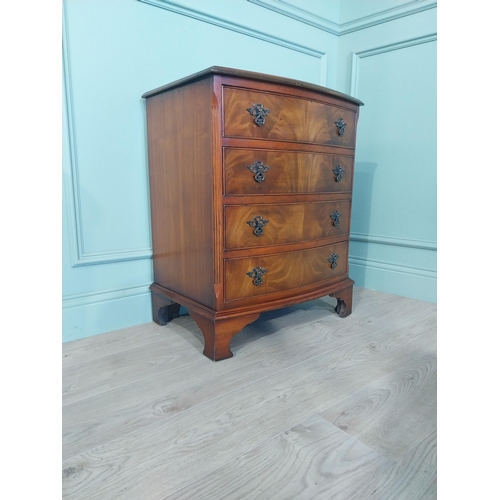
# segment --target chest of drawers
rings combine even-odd
[[[204,354],[215,361],[231,357],[230,339],[245,326],[258,318],[261,312],[279,308],[329,295],[337,299],[336,313],[343,317],[351,313],[353,281],[348,277],[348,252],[356,128],[361,101],[323,87],[273,76],[219,67],[212,68],[144,94],[146,101],[153,252],[154,282],[151,286],[154,322],[164,324],[178,315],[180,305],[184,305],[202,331],[205,341]]]

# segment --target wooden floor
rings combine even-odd
[[[163,327],[151,323],[63,344],[63,498],[72,500],[241,499],[294,499],[411,500],[436,498],[436,305],[356,287],[352,315],[343,319],[333,314],[335,299],[327,298],[264,314],[235,337],[231,345],[235,357],[215,363],[202,355],[203,344],[200,330],[189,316],[180,317]]]

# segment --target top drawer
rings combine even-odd
[[[232,137],[274,140],[338,146],[354,148],[355,142],[356,113],[350,110],[325,103],[313,101],[303,98],[293,97],[261,91],[254,91],[229,87],[224,87],[223,91],[224,113],[224,137]]]

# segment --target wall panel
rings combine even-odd
[[[429,301],[436,301],[437,202],[436,169],[436,39],[434,9],[397,20],[341,37],[339,61],[345,62],[344,85],[350,73],[349,93],[365,102],[360,114],[353,198],[352,227],[352,242],[350,250],[351,275],[358,285]],[[413,30],[404,30],[409,24],[413,24]],[[381,36],[383,26],[387,31]]]

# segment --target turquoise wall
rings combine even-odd
[[[385,12],[387,16],[395,16],[395,5],[409,2],[356,2],[343,2],[346,27],[354,27],[353,5],[359,7],[358,15],[366,21],[367,27],[346,33],[339,37],[337,88],[362,100],[366,105],[361,111],[358,131],[352,214],[350,257],[350,275],[357,285],[432,302],[436,301],[437,206],[436,193],[436,90],[436,13],[435,2],[413,2],[419,8],[414,13],[382,23],[376,23],[381,14],[373,12],[373,5],[393,7]]]
[[[350,1],[256,0],[105,0],[66,0],[63,4],[63,327],[63,342],[151,321],[149,286],[152,280],[145,117],[145,104],[140,96],[146,91],[208,67],[218,65],[269,73],[316,83],[355,95],[366,103],[360,117],[352,227],[355,234],[351,246],[351,274],[359,285],[435,301],[435,32],[435,2],[360,2],[357,14]],[[373,3],[384,8],[373,12]]]

